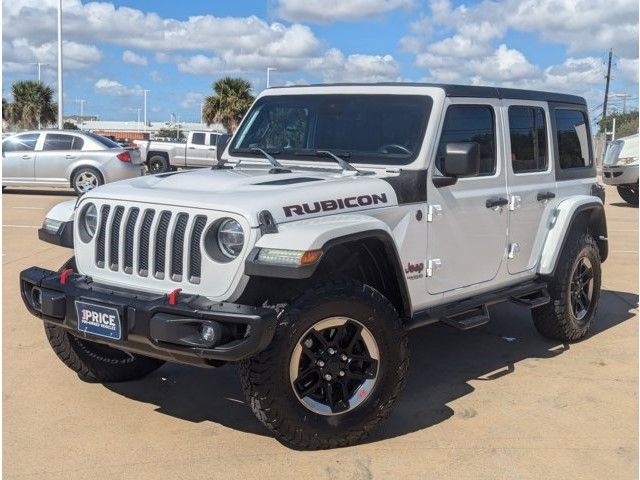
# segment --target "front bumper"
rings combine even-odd
[[[165,360],[202,366],[215,366],[223,362],[234,362],[250,357],[264,349],[271,342],[277,321],[277,312],[275,308],[258,307],[222,302],[213,302],[205,297],[194,295],[180,295],[175,305],[169,304],[169,295],[149,294],[95,283],[88,277],[74,273],[69,276],[63,284],[59,273],[36,267],[32,267],[20,273],[20,286],[22,298],[29,312],[45,321],[62,327],[75,336],[123,350]],[[122,336],[120,341],[77,330],[78,322],[75,305],[76,300],[118,309],[122,325]],[[203,325],[209,326],[215,333],[214,339],[205,340],[199,333]]]
[[[617,185],[634,184],[638,183],[639,173],[639,166],[637,165],[611,166],[603,166],[603,183],[610,185]]]

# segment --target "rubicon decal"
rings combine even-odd
[[[381,204],[386,204],[388,201],[385,193],[379,194],[368,194],[357,196],[304,203],[300,205],[294,205],[284,206],[283,209],[286,217],[290,217],[294,215],[298,216],[323,212],[363,207]]]

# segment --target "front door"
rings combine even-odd
[[[2,170],[3,180],[7,182],[30,183],[34,181],[35,149],[40,133],[28,133],[9,137],[2,142]]]
[[[447,99],[448,104],[436,154],[435,165],[430,169],[427,196],[429,205],[428,226],[428,266],[433,267],[428,271],[427,286],[429,293],[436,294],[488,282],[495,278],[504,259],[507,235],[507,195],[504,168],[504,150],[499,125],[500,100],[492,99],[465,100],[461,99]],[[433,176],[440,175],[447,143],[474,142],[479,143],[481,160],[479,176],[460,178],[453,185],[436,187],[431,180]]]
[[[507,128],[506,142],[507,146],[507,178],[509,198],[509,239],[507,264],[509,273],[514,274],[534,269],[540,256],[552,211],[555,204],[556,184],[551,161],[551,144],[548,109],[544,102],[508,100],[504,102]]]

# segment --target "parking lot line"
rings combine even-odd
[[[8,208],[16,209],[35,210],[44,210],[44,207],[40,207],[22,206],[12,206]]]
[[[40,226],[22,225],[7,224],[3,224],[2,227],[9,228],[40,228]]]

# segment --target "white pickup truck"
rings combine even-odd
[[[186,142],[175,142],[140,140],[135,141],[147,166],[150,173],[162,173],[181,168],[187,168],[210,167],[216,162],[218,145],[223,143],[229,136],[221,132],[199,131],[190,131]]]

